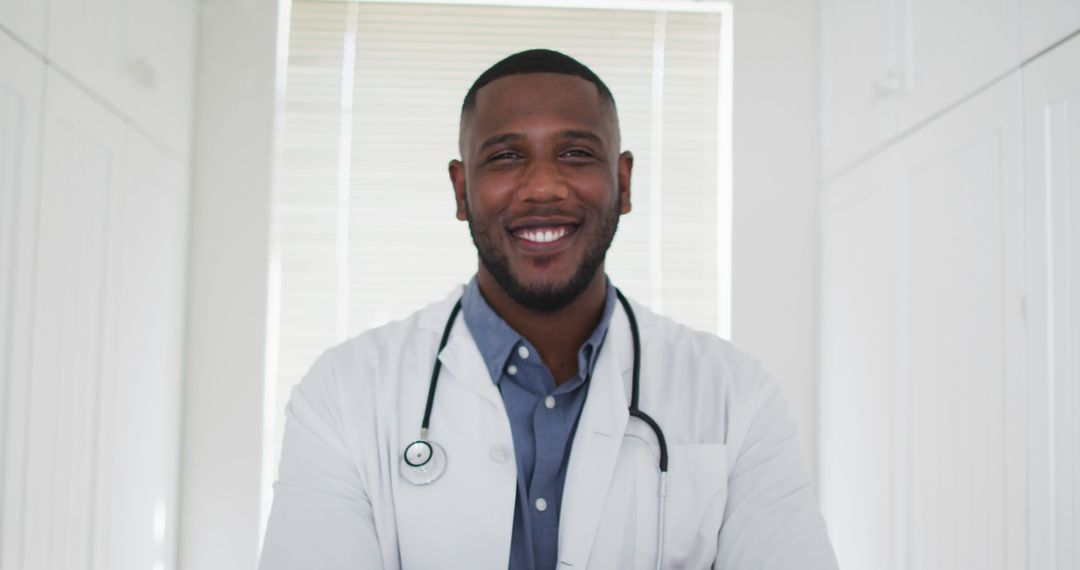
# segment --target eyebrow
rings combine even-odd
[[[503,143],[516,141],[524,138],[524,136],[518,133],[505,133],[503,134],[495,135],[486,139],[480,147],[480,151],[492,146]]]
[[[589,140],[597,144],[603,144],[603,140],[596,134],[590,131],[571,129],[567,129],[559,132],[557,137],[567,139],[584,139]],[[519,133],[505,133],[492,136],[485,140],[480,147],[480,150],[503,143],[518,141],[526,137]]]
[[[585,139],[601,145],[605,142],[596,134],[590,131],[569,129],[567,130],[560,131],[559,136],[560,138],[579,139]]]

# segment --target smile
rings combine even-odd
[[[538,244],[545,244],[557,241],[570,234],[576,229],[572,226],[568,225],[561,225],[559,226],[522,228],[514,232],[513,235],[518,238],[526,241]]]
[[[549,228],[523,228],[514,232],[514,237],[520,239],[534,243],[550,243],[565,238],[566,235],[573,232],[573,226],[554,226]]]

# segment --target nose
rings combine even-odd
[[[550,161],[534,161],[526,171],[526,174],[519,188],[518,196],[520,200],[529,202],[546,203],[566,199],[569,191],[565,180],[559,171],[558,165],[554,164]]]

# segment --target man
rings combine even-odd
[[[459,219],[467,221],[479,255],[477,275],[463,290],[403,320],[365,333],[323,354],[290,400],[280,473],[261,563],[263,569],[430,568],[624,568],[825,569],[837,566],[798,447],[796,433],[776,385],[753,360],[712,335],[696,332],[621,299],[604,273],[604,259],[621,215],[631,210],[632,154],[621,151],[616,106],[611,92],[593,72],[572,58],[546,49],[512,54],[482,74],[467,93],[461,115],[458,159],[449,165]]]

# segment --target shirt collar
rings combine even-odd
[[[498,315],[490,306],[481,294],[475,275],[465,288],[462,298],[462,314],[468,328],[474,339],[488,369],[493,382],[497,384],[502,376],[506,363],[515,347],[526,340]],[[606,279],[606,295],[604,308],[600,320],[592,333],[579,350],[578,354],[579,366],[587,366],[586,373],[590,372],[595,363],[609,326],[617,297],[610,279]],[[583,361],[588,353],[589,362]],[[586,347],[590,347],[587,353]]]

